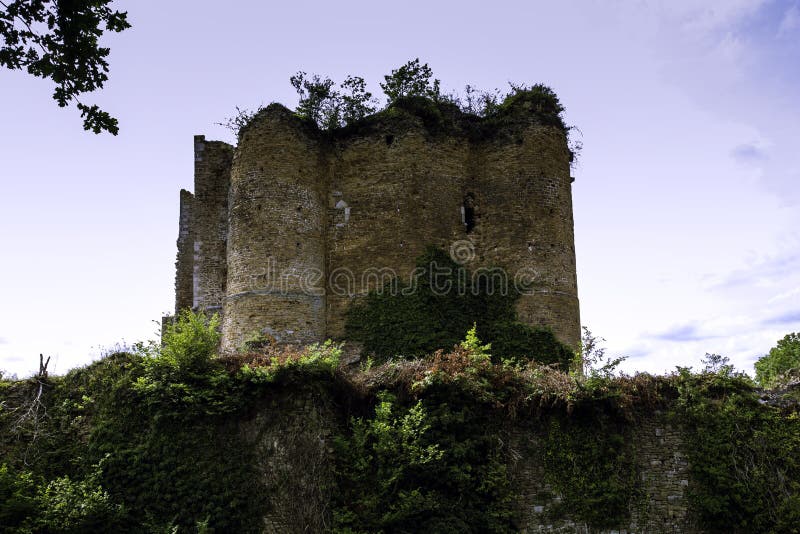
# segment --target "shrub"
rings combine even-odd
[[[109,495],[100,485],[95,474],[84,480],[74,481],[67,476],[56,478],[40,489],[37,498],[39,509],[35,522],[36,526],[43,531],[53,533],[93,532],[110,531],[122,520],[123,514],[120,506],[112,502]]]
[[[784,415],[776,408],[761,403],[750,378],[743,374],[735,373],[730,366],[724,365],[717,371],[693,374],[687,369],[681,369],[678,382],[680,397],[672,415],[685,427],[685,444],[692,477],[689,489],[689,498],[704,530],[711,532],[797,532],[796,523],[794,529],[784,530],[778,526],[790,524],[799,516],[797,504],[800,497],[800,420],[796,412]]]
[[[37,504],[35,499],[36,491],[36,486],[30,472],[15,472],[3,463],[0,467],[0,533],[14,532],[29,518],[35,515]]]
[[[155,357],[150,360],[154,365],[173,369],[184,374],[201,374],[209,368],[211,360],[215,357],[220,339],[220,316],[216,314],[209,318],[201,313],[196,313],[190,310],[183,310],[174,324],[167,326],[162,342],[162,346]]]
[[[391,74],[384,77],[385,82],[380,85],[387,97],[387,103],[391,104],[402,97],[423,97],[436,100],[440,97],[440,83],[438,79],[432,79],[433,73],[430,67],[426,64],[420,64],[419,57],[392,71]]]
[[[321,374],[332,375],[338,367],[341,354],[341,345],[328,340],[321,344],[313,344],[301,349],[286,347],[278,348],[271,345],[265,353],[242,355],[243,364],[239,370],[239,377],[251,383],[258,384],[264,384],[274,382],[283,373],[294,371],[299,371],[311,376],[317,376]]]
[[[790,333],[778,342],[776,346],[771,349],[768,354],[762,357],[755,363],[756,379],[763,387],[769,388],[780,387],[790,379],[790,374],[794,373],[796,378],[800,378],[800,333]]]
[[[512,532],[511,509],[505,463],[498,442],[487,429],[491,427],[490,421],[470,401],[460,402],[450,393],[440,390],[440,394],[452,399],[445,403],[442,398],[421,399],[406,407],[388,392],[379,392],[373,418],[352,418],[348,435],[339,435],[335,442],[339,485],[334,512],[334,532],[417,532],[421,530],[446,533],[479,532]]]

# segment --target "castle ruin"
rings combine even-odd
[[[416,258],[429,246],[441,247],[470,268],[502,268],[512,283],[524,279],[526,290],[517,302],[518,319],[530,325],[550,327],[561,341],[576,348],[580,338],[570,172],[571,154],[564,129],[542,121],[524,100],[506,110],[502,121],[490,122],[440,105],[425,113],[396,106],[362,120],[357,126],[323,132],[279,104],[271,104],[240,132],[238,147],[195,136],[194,194],[181,190],[176,285],[176,313],[186,308],[222,314],[222,351],[232,351],[253,334],[268,334],[281,343],[312,343],[328,338],[343,339],[346,309],[389,275],[408,280],[414,271]]]

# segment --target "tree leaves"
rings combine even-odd
[[[52,80],[55,84],[53,98],[61,108],[75,102],[81,113],[84,128],[97,134],[104,131],[118,135],[118,121],[96,105],[86,105],[79,100],[79,95],[100,89],[108,79],[108,62],[109,48],[99,46],[99,41],[105,31],[120,32],[130,27],[126,12],[115,11],[108,7],[112,0],[16,0],[7,3],[0,0],[0,35],[4,41],[0,49],[0,66],[15,70],[26,70],[30,75]]]

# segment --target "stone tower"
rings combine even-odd
[[[430,245],[442,247],[471,270],[501,268],[510,284],[525,288],[517,309],[520,320],[534,326],[550,326],[561,341],[576,348],[580,337],[574,244],[569,151],[564,127],[546,121],[523,99],[509,104],[492,120],[465,115],[451,105],[416,100],[405,106],[396,105],[354,126],[324,133],[277,103],[260,112],[241,133],[237,148],[195,137],[195,195],[182,190],[176,285],[176,313],[184,308],[222,312],[223,351],[232,350],[253,333],[267,333],[284,343],[305,343],[343,337],[345,313],[352,302],[394,275],[407,280],[413,273],[416,259]]]

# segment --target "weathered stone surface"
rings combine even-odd
[[[195,192],[192,204],[192,232],[194,237],[193,280],[193,308],[208,311],[217,311],[221,309],[225,296],[226,274],[226,245],[228,230],[228,198],[231,160],[233,153],[233,148],[225,143],[205,141],[204,136],[195,136]]]
[[[331,409],[330,399],[318,392],[305,390],[283,391],[266,400],[251,412],[251,416],[241,421],[239,426],[244,442],[256,452],[261,479],[253,482],[254,488],[259,485],[267,500],[261,532],[268,534],[324,532],[330,529],[330,503],[333,484],[332,455],[332,437],[335,430],[334,413]]]
[[[688,512],[687,490],[689,473],[689,465],[682,453],[683,443],[679,429],[667,423],[665,413],[657,411],[641,411],[634,422],[629,423],[632,431],[632,444],[639,484],[639,497],[629,503],[630,524],[622,524],[606,532],[651,533],[684,533],[699,532]],[[555,507],[562,499],[546,481],[542,443],[544,430],[522,421],[511,430],[509,471],[524,532],[573,532],[588,533],[597,531],[567,515],[553,515]]]
[[[246,443],[257,450],[263,487],[269,501],[264,518],[264,532],[319,532],[330,525],[330,490],[333,486],[333,461],[332,436],[341,430],[336,424],[347,419],[342,412],[346,409],[320,390],[305,389],[297,391],[284,389],[265,401],[240,426]],[[629,522],[601,532],[664,534],[701,532],[689,512],[688,483],[690,475],[688,462],[683,454],[682,429],[667,421],[667,415],[657,410],[641,410],[633,421],[629,422],[639,496],[629,503]],[[570,515],[569,510],[556,510],[563,498],[547,483],[544,461],[545,429],[538,420],[521,418],[510,422],[498,438],[504,445],[512,494],[515,500],[519,531],[523,533],[600,533]]]
[[[527,288],[517,306],[520,319],[534,326],[550,326],[561,340],[576,348],[580,336],[568,147],[564,131],[522,118],[491,137],[476,138],[461,132],[432,134],[413,114],[400,121],[387,121],[356,134],[346,131],[325,136],[279,105],[271,105],[248,126],[236,149],[196,137],[195,196],[182,201],[175,307],[187,307],[187,272],[193,272],[192,307],[204,310],[223,309],[223,350],[232,350],[253,333],[267,333],[284,343],[305,343],[343,337],[345,313],[352,302],[395,274],[406,281],[412,277],[416,258],[430,245],[442,247],[471,270],[502,268],[506,283],[495,282],[496,291]],[[194,254],[190,259],[186,244],[193,241]]]

